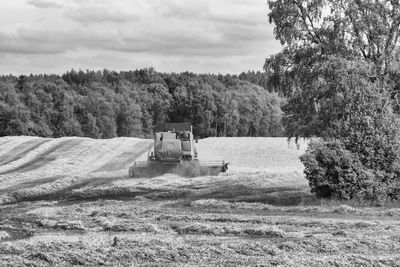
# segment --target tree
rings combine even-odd
[[[177,121],[182,121],[182,122],[187,118],[189,117],[190,110],[189,99],[189,95],[187,90],[185,86],[181,85],[178,85],[177,87],[173,89],[172,93],[173,101],[173,110],[170,114],[170,117],[172,117]]]
[[[96,82],[90,84],[88,88],[89,92],[87,100],[87,107],[89,112],[96,120],[96,124],[99,131],[99,138],[111,138],[117,136],[116,131],[116,117],[115,113],[116,105],[114,101],[115,95],[113,91],[108,88],[106,84]]]
[[[265,68],[269,73],[272,82],[279,86],[286,86],[285,91],[289,98],[283,110],[286,114],[285,123],[287,131],[291,136],[315,136],[322,137],[321,143],[312,146],[302,160],[306,167],[306,175],[313,190],[318,190],[346,198],[354,197],[355,191],[374,192],[363,196],[375,197],[381,195],[393,197],[392,188],[398,191],[400,178],[399,116],[394,105],[398,83],[393,77],[398,76],[399,64],[397,54],[400,30],[400,14],[399,1],[357,0],[344,1],[340,0],[278,0],[269,2],[271,22],[275,23],[275,34],[284,46],[282,52],[266,60]],[[349,172],[352,161],[357,167]],[[351,187],[351,191],[345,191]]]
[[[28,110],[25,105],[21,102],[17,93],[16,92],[14,87],[6,83],[0,82],[0,136],[13,135],[32,135],[33,124],[30,119],[30,115]]]
[[[85,136],[95,138],[108,138],[116,136],[124,136],[151,137],[157,125],[166,122],[191,122],[196,135],[204,137],[213,136],[235,136],[239,135],[264,136],[282,134],[281,127],[280,97],[269,93],[269,89],[263,88],[252,83],[256,82],[266,86],[265,80],[268,76],[258,72],[248,72],[241,75],[245,82],[234,75],[197,74],[188,72],[180,73],[160,73],[151,68],[134,71],[120,72],[106,70],[100,71],[71,70],[61,76],[42,74],[16,77],[12,75],[0,76],[0,134],[5,135],[29,134],[49,137],[74,136]]]
[[[352,0],[348,1],[338,0],[278,0],[269,2],[270,13],[269,18],[275,25],[274,33],[284,46],[283,51],[267,59],[264,68],[269,73],[271,83],[290,98],[284,110],[289,119],[285,120],[289,136],[300,135],[306,136],[319,135],[322,129],[319,125],[314,125],[314,119],[322,109],[318,108],[324,98],[319,92],[316,97],[315,91],[320,90],[321,70],[325,65],[331,65],[332,60],[340,59],[348,65],[361,66],[372,83],[377,80],[386,82],[384,89],[391,93],[396,88],[397,82],[387,82],[387,77],[399,72],[397,52],[400,30],[400,12],[399,1]]]
[[[115,101],[118,107],[116,112],[117,136],[142,136],[142,127],[141,120],[142,118],[141,107],[128,98],[123,97],[122,95],[117,95]]]
[[[399,41],[400,29],[400,5],[398,0],[351,0],[347,1],[339,0],[278,0],[269,2],[270,13],[268,19],[276,25],[274,32],[276,36],[286,48],[287,53],[292,57],[289,64],[303,58],[312,51],[315,57],[325,57],[329,55],[334,55],[349,59],[362,59],[368,62],[372,62],[375,68],[373,75],[380,77],[387,74],[390,64],[394,59],[394,53]]]

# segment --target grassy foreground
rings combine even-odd
[[[130,179],[126,177],[126,170],[130,162],[145,152],[149,143],[147,140],[131,139],[94,140],[77,138],[45,139],[26,137],[7,137],[0,140],[0,202],[0,266],[137,265],[163,266],[170,265],[255,266],[400,266],[400,208],[357,208],[346,205],[322,203],[310,194],[297,156],[304,151],[305,144],[298,150],[283,139],[261,138],[213,138],[202,140],[199,144],[200,155],[205,159],[225,159],[231,163],[230,171],[217,177],[199,177],[191,179],[168,175],[151,179]]]

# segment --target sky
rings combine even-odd
[[[273,26],[268,21],[268,12],[266,0],[0,0],[0,74],[24,74],[53,73],[60,74],[72,69],[93,70],[132,70],[141,68],[152,67],[161,72],[180,72],[187,71],[199,73],[237,73],[250,70],[262,70],[265,58],[280,51],[281,47],[273,33]]]

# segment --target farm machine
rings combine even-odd
[[[196,146],[197,140],[194,139],[190,123],[165,123],[154,133],[154,143],[150,145],[147,157],[147,161],[135,161],[133,165],[129,169],[129,176],[135,178],[144,177],[149,178],[159,176],[167,173],[171,173],[186,177],[192,177],[208,175],[217,175],[221,172],[225,172],[228,168],[228,163],[221,161],[199,161]]]

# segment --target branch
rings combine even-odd
[[[361,43],[359,44],[364,44],[364,43],[361,36],[359,31],[357,27],[356,26],[355,20],[352,14],[354,14],[351,12],[347,12],[349,13],[349,17],[353,28],[353,30],[356,36],[356,39]],[[364,58],[364,59],[368,59],[370,56],[371,55],[367,55],[365,50],[366,49],[361,46],[360,45],[359,49],[362,54]],[[346,8],[344,5],[343,1],[340,1],[341,6],[344,12],[345,10],[346,12]]]
[[[305,28],[310,36],[313,40],[314,43],[318,44],[323,42],[319,35],[316,34],[316,30],[311,18],[307,12],[305,11],[303,6],[302,5],[302,4],[295,0],[293,0],[293,2],[297,7],[299,10],[300,11],[302,20],[305,27]],[[308,23],[307,21],[308,18]]]
[[[399,10],[399,1],[391,1],[393,7],[391,16],[393,20],[393,22],[390,28],[388,37],[386,41],[385,48],[385,56],[388,56],[393,50],[398,40],[399,34],[400,21],[400,17],[398,14],[396,17],[396,11]]]

